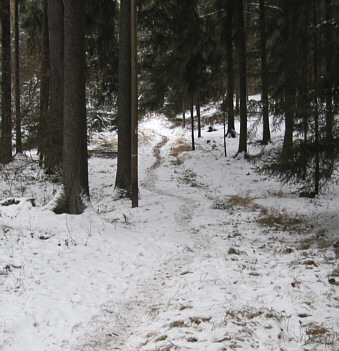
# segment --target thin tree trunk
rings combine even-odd
[[[118,91],[118,151],[117,170],[115,187],[116,197],[130,197],[131,193],[131,39],[130,4],[130,0],[121,0],[120,25],[119,59],[118,78],[119,82]]]
[[[267,145],[271,139],[270,132],[269,120],[268,97],[268,80],[267,57],[267,50],[266,19],[265,0],[260,0],[260,36],[261,70],[262,96],[262,100],[263,128],[263,139],[262,141],[263,145]]]
[[[234,73],[233,50],[233,27],[234,7],[234,3],[232,0],[228,0],[227,5],[227,15],[226,22],[227,20],[226,31],[226,35],[227,57],[227,113],[228,117],[227,136],[234,138],[236,137],[235,129],[234,112]]]
[[[295,19],[292,13],[291,1],[287,1],[285,4],[284,33],[284,40],[286,43],[286,48],[288,48],[292,51],[288,53],[288,58],[285,63],[284,68],[284,101],[285,123],[285,128],[283,146],[283,150],[282,150],[284,157],[288,158],[291,157],[291,153],[293,146],[293,138],[294,124],[295,110],[296,84],[294,75],[296,71],[295,66],[295,60],[296,52],[294,35],[293,31],[295,23],[292,23]]]
[[[83,212],[86,206],[84,199],[89,196],[87,151],[86,110],[85,81],[85,0],[64,0],[64,18],[65,42],[64,73],[64,141],[63,164],[63,182],[66,200],[66,212],[73,214],[79,214]]]
[[[303,4],[304,16],[300,16],[299,24],[302,32],[300,47],[303,53],[308,53],[303,55],[301,59],[302,64],[300,69],[301,71],[301,81],[299,86],[298,103],[298,108],[301,113],[301,117],[303,118],[304,147],[303,160],[303,170],[302,179],[305,180],[307,175],[307,161],[309,157],[309,153],[307,152],[309,140],[308,141],[309,127],[309,108],[310,104],[308,96],[309,87],[308,76],[308,72],[309,66],[308,62],[309,44],[308,28],[309,26],[309,1],[304,1]]]
[[[200,98],[200,90],[198,89],[196,105],[197,118],[198,126],[198,138],[201,138],[201,115]]]
[[[131,190],[132,208],[138,207],[138,199],[139,195],[138,186],[138,93],[137,70],[137,39],[136,16],[136,0],[131,0],[131,126],[133,130],[133,133],[131,133]]]
[[[333,18],[332,15],[332,0],[326,0],[325,7],[326,18],[326,22],[325,47],[325,58],[326,80],[326,92],[325,90],[326,98],[326,151],[327,155],[332,155],[334,150],[333,143],[333,135],[334,113],[333,109],[332,76],[331,78],[332,65],[333,49],[334,45],[331,31],[331,27],[330,23]]]
[[[319,139],[319,120],[318,97],[316,91],[314,98],[314,104],[315,108],[314,112],[315,124],[314,129],[315,127],[315,160],[314,181],[314,190],[315,194],[319,193],[320,174]],[[315,32],[313,35],[313,61],[314,81],[318,80],[318,44],[317,35]],[[313,0],[313,23],[315,29],[317,25],[316,4],[317,0]]]
[[[196,150],[195,149],[195,145],[194,130],[194,94],[192,91],[191,102],[191,106],[190,110],[191,114],[191,133],[192,147],[192,151]]]
[[[0,161],[3,163],[7,163],[11,161],[12,157],[12,131],[11,108],[11,50],[10,27],[10,0],[3,0],[1,3],[1,9],[2,41],[2,112],[1,135],[0,144],[1,148],[0,153]]]
[[[49,52],[48,20],[47,17],[47,1],[49,0],[44,0],[43,7],[43,15],[42,38],[42,62],[41,66],[40,89],[40,113],[39,132],[38,149],[40,157],[40,167],[42,166],[42,162],[44,158],[46,150],[46,139],[45,134],[47,121],[46,123],[49,105],[49,97],[50,75]]]
[[[182,115],[183,119],[182,124],[182,128],[185,128],[186,126],[186,104],[185,100],[183,100],[182,107]]]
[[[64,20],[64,9],[63,0],[48,0],[48,17],[49,39],[50,65],[50,84],[51,89],[50,104],[50,112],[47,116],[47,124],[45,132],[46,138],[45,162],[46,172],[53,172],[54,170],[62,165],[63,141],[64,99]]]
[[[246,60],[246,47],[245,36],[244,19],[243,0],[237,0],[237,22],[238,42],[239,64],[239,75],[240,97],[240,133],[238,154],[241,153],[247,154],[247,83]]]
[[[15,99],[16,121],[15,125],[16,127],[16,153],[22,153],[23,149],[22,148],[22,143],[21,122],[21,115],[20,92],[20,67],[19,56],[20,58],[19,51],[19,20],[18,1],[20,0],[15,0],[15,57]]]

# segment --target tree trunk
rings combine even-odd
[[[285,8],[284,9],[283,39],[286,44],[286,48],[289,48],[290,52],[289,51],[286,59],[285,59],[283,71],[284,77],[284,104],[285,124],[285,128],[283,144],[283,155],[288,158],[291,157],[291,153],[293,145],[293,139],[296,98],[296,76],[295,78],[296,71],[295,62],[297,54],[296,51],[296,46],[293,29],[295,29],[294,17],[292,13],[293,9],[291,5],[292,1],[286,1],[284,4]]]
[[[191,106],[190,110],[191,114],[191,135],[192,147],[192,151],[196,150],[195,149],[195,145],[194,130],[194,94],[192,91],[191,102]]]
[[[317,91],[314,95],[314,115],[315,123],[314,127],[315,131],[314,130],[315,136],[315,159],[314,180],[314,190],[315,194],[319,194],[320,172],[319,137],[319,115],[318,100],[318,96]],[[318,80],[318,45],[317,34],[313,32],[313,63],[314,81]],[[316,4],[317,0],[313,0],[313,23],[315,29],[317,25]]]
[[[46,141],[45,132],[47,123],[46,121],[48,112],[49,104],[49,97],[50,75],[49,52],[48,22],[47,15],[47,1],[49,0],[44,0],[43,7],[43,15],[42,38],[42,62],[41,66],[40,89],[40,117],[39,128],[38,149],[40,156],[40,166],[42,166],[42,160],[44,159],[46,150]]]
[[[246,47],[245,36],[244,19],[243,0],[237,0],[237,27],[238,43],[239,65],[239,75],[240,97],[240,133],[238,154],[241,153],[247,154],[247,83],[246,60]]]
[[[197,118],[198,126],[198,138],[202,137],[201,136],[201,116],[200,99],[200,90],[198,89],[196,105]]]
[[[18,4],[19,0],[15,0],[15,30],[15,99],[16,121],[15,125],[16,131],[16,153],[22,153],[23,149],[22,148],[22,143],[21,122],[21,115],[20,92],[20,64],[19,59],[20,55],[19,48],[19,17]]]
[[[120,25],[119,59],[118,78],[119,83],[118,90],[118,151],[117,170],[115,187],[116,195],[119,197],[130,197],[131,193],[131,39],[130,0],[121,0]]]
[[[139,196],[138,185],[138,92],[137,69],[137,39],[136,16],[136,0],[131,0],[131,125],[133,132],[131,135],[131,190],[132,208],[138,207],[138,200]]]
[[[332,79],[331,75],[332,67],[333,49],[334,45],[332,35],[331,21],[333,21],[332,12],[332,0],[326,0],[325,7],[326,24],[325,43],[325,56],[326,84],[326,88],[325,92],[326,96],[325,100],[326,104],[326,154],[329,155],[333,154],[334,150],[333,139],[333,133],[334,117],[333,104]]]
[[[46,130],[44,131],[46,139],[45,160],[45,167],[47,172],[53,172],[54,170],[62,165],[63,141],[64,86],[64,6],[62,0],[48,0],[48,17],[49,39],[50,67],[50,87],[51,91],[50,102],[50,113],[46,115],[47,121]]]
[[[228,119],[227,136],[234,138],[236,137],[235,129],[234,112],[234,76],[233,47],[233,26],[234,8],[234,4],[232,0],[228,0],[227,4],[226,33],[227,58],[227,111]]]
[[[182,115],[183,119],[182,124],[182,128],[185,128],[186,126],[186,104],[185,100],[183,100],[182,105]]]
[[[268,80],[267,57],[267,50],[266,19],[265,0],[260,0],[260,42],[261,64],[261,69],[262,99],[262,103],[263,125],[263,139],[262,141],[263,145],[268,145],[270,138],[269,116],[268,101]]]
[[[12,157],[12,132],[11,109],[11,49],[10,26],[10,0],[3,0],[1,3],[1,13],[2,35],[2,108],[1,139],[0,161],[3,163],[7,163],[11,161]]]
[[[66,202],[65,206],[66,212],[73,214],[81,214],[84,210],[86,205],[84,198],[89,197],[87,149],[86,112],[85,79],[85,0],[64,0],[64,29],[65,33],[64,40],[64,102],[64,138],[63,161],[63,182]]]

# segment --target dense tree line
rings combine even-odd
[[[138,19],[139,107],[140,115],[146,111],[162,111],[171,118],[182,112],[185,127],[185,110],[191,111],[192,149],[195,148],[195,127],[201,137],[200,105],[210,102],[220,103],[227,137],[236,137],[235,118],[240,117],[239,146],[238,153],[247,156],[247,142],[248,94],[261,94],[261,100],[258,106],[263,123],[262,144],[267,146],[271,140],[270,120],[284,125],[284,142],[266,154],[261,170],[285,180],[301,182],[310,194],[317,194],[320,188],[330,178],[338,158],[338,121],[339,51],[339,4],[332,0],[259,0],[255,2],[244,0],[203,0],[169,1],[137,0]],[[81,199],[89,194],[87,172],[87,128],[99,129],[117,126],[119,133],[119,148],[116,193],[120,196],[131,196],[131,43],[130,0],[67,1],[57,0],[1,0],[1,115],[0,162],[5,163],[12,161],[14,140],[17,154],[26,148],[37,147],[41,164],[47,174],[62,174],[65,191],[63,211],[78,213],[86,206]],[[70,180],[75,178],[76,182],[69,187]],[[70,200],[69,193],[78,193]]]

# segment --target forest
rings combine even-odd
[[[248,351],[339,351],[339,174],[338,170],[339,128],[339,0],[166,0],[0,0],[0,82],[0,351],[207,351],[243,350]]]
[[[1,164],[8,164],[15,155],[31,148],[38,151],[41,166],[47,174],[58,175],[64,187],[64,194],[60,200],[57,212],[81,213],[85,206],[80,197],[89,195],[87,155],[87,138],[94,131],[119,129],[118,165],[115,188],[116,196],[132,197],[133,170],[131,158],[133,138],[132,114],[141,117],[150,112],[161,112],[171,119],[182,118],[183,127],[190,125],[192,129],[192,151],[195,147],[195,131],[201,136],[201,107],[212,102],[219,107],[218,118],[223,123],[227,137],[239,137],[238,153],[256,163],[260,162],[259,171],[279,178],[283,182],[299,183],[303,195],[313,197],[329,184],[338,159],[338,135],[339,37],[338,33],[339,5],[336,1],[281,0],[239,1],[199,0],[157,2],[153,0],[122,1],[108,0],[91,1],[5,0],[1,2]],[[271,129],[280,124],[284,127],[283,143],[258,155],[248,155],[248,116],[255,114],[262,120],[262,145],[269,145]],[[240,118],[240,130],[236,131],[234,125],[236,118]],[[249,100],[250,95],[260,94],[260,100]],[[186,122],[185,110],[190,110],[191,118]],[[136,19],[130,20],[134,9]],[[135,46],[132,32],[135,27]]]

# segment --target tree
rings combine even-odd
[[[50,71],[50,110],[46,117],[46,122],[44,130],[45,150],[45,168],[47,173],[53,173],[57,169],[61,167],[62,161],[63,139],[63,133],[64,85],[64,6],[62,0],[47,0],[47,11],[49,35]]]
[[[10,0],[3,0],[0,5],[2,30],[2,107],[2,112],[1,135],[0,144],[1,148],[0,153],[0,162],[7,163],[11,161],[12,157],[12,131],[11,108],[11,49],[10,26]]]
[[[262,141],[263,145],[267,145],[271,138],[270,134],[269,117],[269,108],[268,104],[269,100],[268,93],[268,78],[267,55],[267,44],[266,21],[266,5],[265,0],[259,0],[260,24],[260,46],[261,68],[261,95],[262,105],[263,127],[263,139]]]
[[[40,166],[42,166],[42,161],[46,152],[47,145],[47,141],[45,136],[45,132],[47,123],[47,116],[49,109],[50,80],[50,70],[49,51],[48,18],[47,12],[48,0],[44,0],[43,5],[43,13],[42,36],[42,57],[40,79],[40,116],[38,136],[38,149],[40,156]]]
[[[86,200],[89,196],[87,146],[86,113],[85,78],[85,0],[64,0],[64,109],[64,127],[63,160],[63,183],[65,195],[65,205],[64,211],[73,214],[79,214],[83,212],[86,206]]]
[[[21,121],[21,116],[20,89],[20,64],[19,60],[20,56],[19,43],[19,0],[15,0],[14,6],[15,10],[14,19],[15,23],[14,27],[15,37],[15,101],[16,121],[15,125],[16,135],[16,153],[22,153],[22,144]]]
[[[118,79],[119,83],[118,92],[118,156],[115,189],[115,195],[118,197],[129,197],[131,194],[131,24],[130,13],[131,9],[130,4],[130,0],[121,0],[120,27],[119,54],[119,60]]]
[[[225,27],[225,32],[227,55],[227,107],[228,125],[227,132],[227,136],[234,138],[236,137],[235,131],[234,112],[234,78],[233,45],[233,34],[234,2],[231,0],[227,0],[227,6],[226,11],[227,11]]]
[[[238,154],[242,153],[247,154],[247,87],[246,54],[245,27],[244,20],[244,15],[243,0],[238,0],[236,9],[237,17],[237,41],[239,60],[239,75],[240,97],[240,134],[239,143]]]

